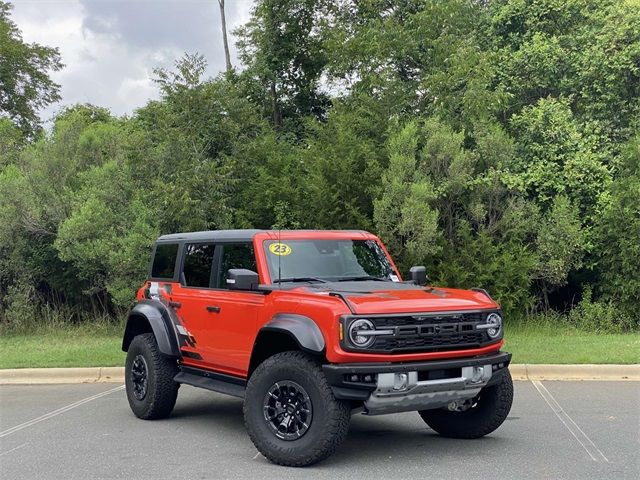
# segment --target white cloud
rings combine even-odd
[[[171,67],[176,59],[186,52],[203,54],[209,63],[208,75],[215,75],[224,69],[224,62],[218,5],[216,0],[109,1],[91,0],[15,0],[12,18],[21,30],[25,41],[59,48],[65,68],[50,75],[61,87],[62,101],[40,113],[45,121],[63,106],[86,102],[109,108],[116,115],[128,114],[159,95],[151,73],[155,67]],[[227,25],[229,33],[248,20],[253,2],[249,0],[226,0]],[[232,62],[237,65],[237,53],[232,44]]]

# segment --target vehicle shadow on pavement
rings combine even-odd
[[[335,454],[313,468],[335,467],[344,463],[351,465],[358,464],[358,460],[366,461],[373,456],[384,459],[402,459],[427,462],[429,458],[442,462],[443,457],[476,456],[479,449],[497,449],[506,448],[513,439],[500,434],[496,434],[477,440],[462,441],[441,437],[425,425],[416,412],[397,415],[368,417],[357,414],[352,417],[349,432],[345,441]],[[188,425],[190,430],[206,435],[213,431],[236,436],[240,430],[244,432],[244,423],[242,411],[242,400],[207,392],[197,392],[198,398],[193,397],[194,391],[189,391],[189,398],[178,399],[175,409],[168,420],[178,422],[182,425]],[[414,420],[410,415],[416,415]]]
[[[181,402],[179,395],[176,405],[169,419],[182,422],[193,420],[207,429],[213,426],[218,429],[222,428],[237,431],[238,428],[243,428],[242,400],[241,399],[220,395],[205,391],[201,397],[196,399],[191,399]]]
[[[466,450],[469,455],[476,455],[478,449],[490,447],[495,448],[506,447],[511,439],[498,435],[485,437],[478,440],[456,440],[442,437],[426,426],[415,411],[415,421],[410,428],[401,428],[407,421],[399,422],[395,415],[387,418],[354,416],[350,427],[349,433],[344,443],[334,456],[326,460],[322,465],[337,465],[343,462],[357,464],[358,460],[365,461],[372,456],[389,459],[420,460],[423,465],[428,465],[428,459],[432,458],[434,462],[441,462],[444,457],[460,457],[462,451]]]

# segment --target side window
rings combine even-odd
[[[248,269],[257,272],[257,268],[255,258],[253,245],[248,243],[246,244],[226,245],[222,245],[222,256],[220,264],[220,268],[218,274],[218,288],[227,288],[226,281],[226,274],[229,269]]]
[[[183,270],[185,285],[191,287],[199,287],[208,288],[210,284],[214,253],[214,244],[187,244],[185,248],[185,257]]]
[[[158,244],[156,247],[155,254],[152,266],[152,270],[151,274],[152,278],[172,279],[174,276],[174,272],[177,256],[178,248],[178,244]]]

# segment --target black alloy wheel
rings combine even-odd
[[[131,367],[131,371],[133,386],[133,394],[138,401],[142,401],[145,397],[147,393],[148,369],[146,361],[142,355],[137,355],[134,360]]]
[[[283,380],[273,384],[264,397],[263,406],[264,418],[276,437],[288,441],[297,440],[307,432],[311,424],[313,416],[312,404],[308,394],[302,386],[293,381]]]

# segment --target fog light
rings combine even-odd
[[[483,367],[479,366],[474,366],[473,369],[471,378],[471,382],[476,383],[482,380],[483,372]]]
[[[408,383],[408,375],[405,373],[396,373],[394,377],[394,390],[406,390]]]

